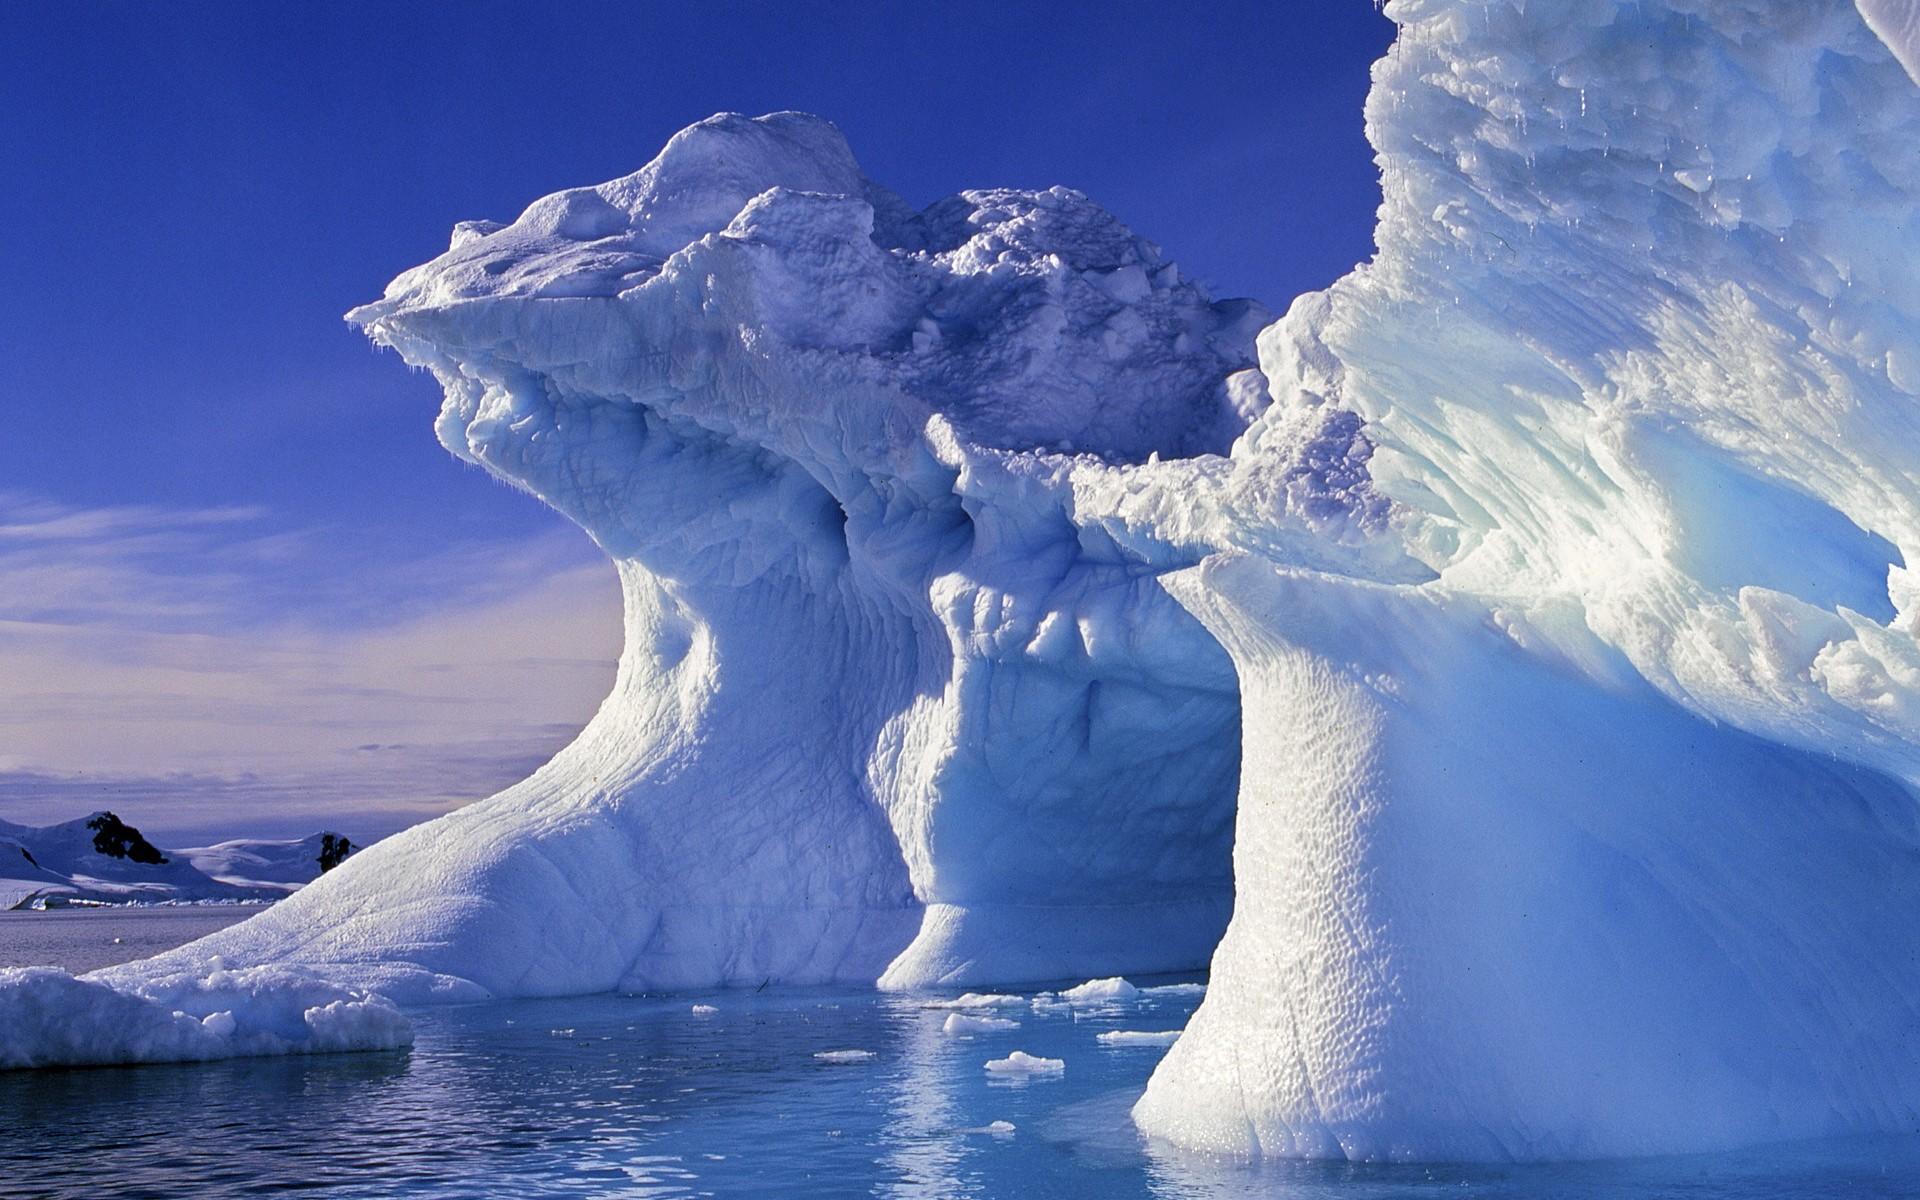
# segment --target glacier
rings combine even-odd
[[[1384,184],[1374,259],[1275,320],[1250,301],[1219,301],[1078,192],[969,190],[917,211],[865,177],[834,127],[805,114],[722,115],[686,129],[635,175],[542,198],[512,223],[463,222],[447,250],[349,318],[443,387],[437,435],[450,452],[564,512],[616,563],[627,636],[614,690],[576,742],[515,788],[371,847],[273,909],[185,948],[91,977],[110,989],[219,964],[306,973],[405,1002],[829,980],[919,989],[1212,968],[1206,998],[1133,1111],[1154,1139],[1226,1154],[1378,1159],[1517,1159],[1665,1153],[1911,1125],[1920,1114],[1920,808],[1920,582],[1906,565],[1920,542],[1920,8],[1914,0],[1389,0],[1398,40],[1376,69],[1366,116]]]

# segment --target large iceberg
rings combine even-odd
[[[1367,118],[1385,183],[1376,259],[1270,325],[1254,304],[1213,301],[1149,245],[1076,192],[967,191],[917,212],[865,178],[831,125],[796,113],[702,121],[634,176],[543,198],[510,225],[476,222],[351,319],[443,385],[442,443],[579,522],[619,566],[628,638],[614,691],[579,739],[524,784],[371,848],[273,910],[158,960],[105,973],[116,987],[205,960],[289,966],[410,1000],[826,979],[906,987],[1213,967],[1210,993],[1134,1112],[1151,1135],[1229,1153],[1369,1158],[1574,1156],[1683,1150],[1853,1130],[1907,1128],[1920,1114],[1920,581],[1906,569],[1920,526],[1920,4],[1888,0],[1392,0],[1400,39],[1377,70]]]

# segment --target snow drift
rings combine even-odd
[[[1213,966],[1213,987],[1135,1109],[1143,1129],[1178,1143],[1238,1153],[1368,1158],[1573,1156],[1680,1150],[1909,1124],[1920,1112],[1919,886],[1920,590],[1905,564],[1920,541],[1920,111],[1909,0],[1393,0],[1401,34],[1368,103],[1385,189],[1376,259],[1263,331],[1256,306],[1212,300],[1151,247],[1075,192],[968,191],[916,212],[862,176],[836,130],[802,114],[714,118],[684,131],[636,175],[543,198],[509,225],[477,221],[351,319],[443,384],[442,443],[577,520],[617,563],[628,638],[615,690],[579,740],[521,786],[372,848],[263,916],[113,977],[125,983],[218,953],[239,964],[293,964],[410,999],[786,981],[991,982]]]

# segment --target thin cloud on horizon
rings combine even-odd
[[[64,820],[104,806],[173,844],[241,835],[294,836],[326,826],[365,840],[384,835],[515,782],[572,738],[610,688],[621,635],[614,570],[572,529],[493,542],[467,540],[410,561],[360,553],[319,529],[275,528],[271,513],[256,508],[74,507],[43,497],[0,493],[0,818],[32,824]]]

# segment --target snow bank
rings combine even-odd
[[[411,1024],[389,1001],[377,995],[345,989],[297,970],[269,967],[157,976],[123,989],[48,967],[0,969],[0,1068],[192,1061],[247,1056],[391,1049],[412,1044]]]

